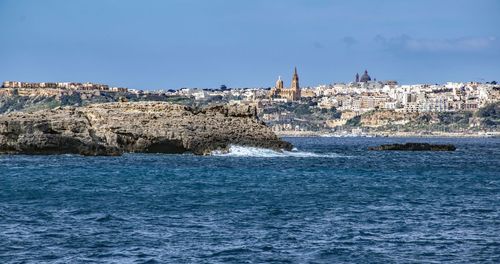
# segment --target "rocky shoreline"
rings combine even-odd
[[[153,153],[180,153],[189,152],[200,155],[210,154],[213,150],[225,150],[231,145],[251,146],[279,150],[291,150],[292,144],[282,140],[263,123],[257,119],[255,107],[246,106],[215,106],[199,108],[160,102],[145,102],[141,103],[117,103],[95,104],[84,107],[66,107],[29,113],[17,112],[0,116],[0,153],[7,154],[70,154],[93,155],[119,155],[130,152]]]
[[[484,132],[470,133],[448,132],[432,132],[428,133],[406,132],[399,132],[395,133],[391,131],[374,133],[352,134],[332,133],[312,131],[280,131],[275,133],[281,137],[375,137],[410,138],[483,138],[500,137],[500,132]]]

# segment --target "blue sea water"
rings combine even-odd
[[[234,147],[231,153],[211,156],[145,154],[128,154],[121,157],[86,157],[71,155],[41,156],[0,156],[0,263],[308,263],[500,263],[500,139],[435,139],[359,138],[288,138],[297,148],[295,152],[280,153],[258,149]],[[375,152],[365,150],[368,146],[409,141],[457,144],[456,152]]]

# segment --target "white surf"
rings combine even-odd
[[[305,158],[309,157],[322,158],[331,158],[344,157],[340,155],[335,153],[317,153],[311,152],[299,151],[295,148],[291,151],[278,151],[262,148],[231,145],[228,151],[213,151],[211,155],[216,156],[239,157],[257,157],[268,158],[291,157],[301,157]]]

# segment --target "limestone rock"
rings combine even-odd
[[[230,144],[237,145],[290,150],[293,145],[280,139],[264,124],[256,118],[256,108],[248,106],[215,106],[199,109],[186,106],[159,102],[126,103],[128,102],[117,103],[95,104],[84,107],[66,107],[29,113],[18,112],[0,116],[0,153],[49,154],[57,154],[70,153],[86,155],[118,155],[127,152],[164,153],[176,153],[191,152],[195,154],[208,154],[214,150],[227,148]]]
[[[382,151],[385,150],[408,151],[455,151],[456,149],[455,145],[449,144],[439,144],[419,143],[407,143],[403,144],[388,144],[375,147],[370,147],[367,149],[372,150]]]

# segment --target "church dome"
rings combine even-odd
[[[283,81],[282,79],[281,81],[281,76],[279,76],[278,81],[277,79],[275,87],[278,89],[283,89],[284,86]]]
[[[360,78],[360,82],[367,82],[371,81],[371,78],[368,74],[367,70],[365,70],[363,75]]]

